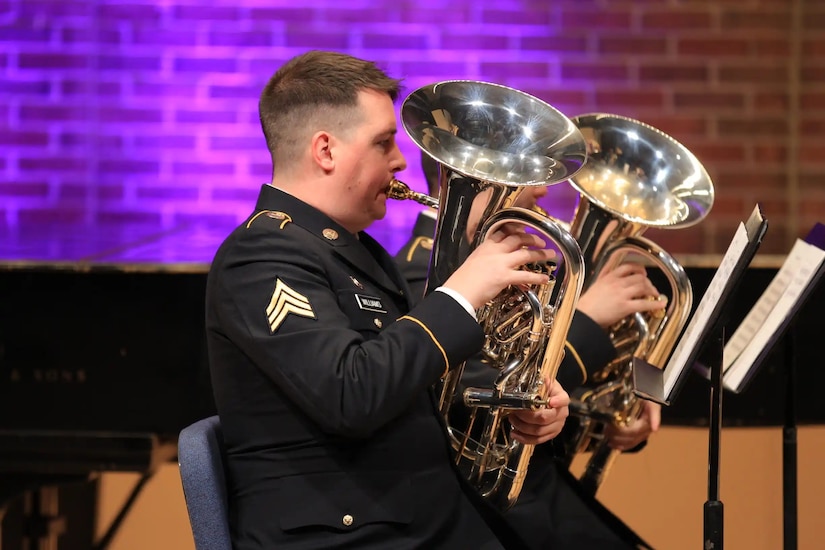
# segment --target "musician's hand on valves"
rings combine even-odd
[[[629,426],[615,426],[613,425],[606,427],[605,432],[609,446],[613,449],[624,451],[632,449],[644,441],[648,439],[650,435],[659,429],[661,421],[661,405],[652,401],[642,400],[642,410],[640,415],[637,419],[633,420]]]
[[[507,417],[512,427],[511,434],[513,439],[525,444],[540,444],[550,440],[559,435],[569,414],[568,406],[570,402],[569,396],[558,381],[548,381],[550,385],[547,408],[535,410],[520,410],[511,412]]]
[[[608,272],[602,272],[589,288],[581,295],[577,304],[577,309],[592,319],[603,328],[607,328],[627,316],[639,312],[645,312],[664,309],[667,304],[666,300],[647,277],[644,266],[634,263],[625,263]]]
[[[456,291],[469,301],[476,310],[496,296],[501,290],[510,285],[540,285],[548,282],[548,275],[518,268],[524,265],[535,262],[545,262],[555,257],[555,251],[545,248],[546,244],[541,238],[518,229],[516,224],[508,224],[489,234],[484,240],[467,258],[464,262],[445,282],[444,286]]]

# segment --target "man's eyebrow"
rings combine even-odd
[[[397,134],[398,131],[396,127],[392,129],[388,129],[383,131],[376,134],[376,138],[387,137],[393,136]]]

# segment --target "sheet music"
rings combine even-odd
[[[663,394],[668,400],[672,391],[692,352],[696,347],[703,328],[707,325],[715,307],[719,301],[732,272],[747,246],[749,241],[745,224],[740,222],[733,239],[717,270],[665,368],[663,375]]]
[[[727,388],[736,391],[765,347],[786,320],[797,303],[801,294],[809,285],[825,259],[825,251],[799,239],[795,243],[784,264],[735,333],[724,351],[724,374],[723,383]]]
[[[799,268],[802,261],[802,252],[807,243],[797,240],[787,258],[769,285],[749,312],[726,344],[724,349],[723,372],[726,372],[752,340],[754,336],[774,309],[793,279],[793,273]]]

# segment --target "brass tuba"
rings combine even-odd
[[[579,480],[586,491],[595,494],[619,452],[609,448],[601,433],[608,424],[627,425],[641,414],[641,401],[633,394],[632,361],[634,356],[661,368],[669,357],[689,315],[692,303],[692,287],[682,266],[656,244],[640,235],[649,227],[673,229],[691,226],[702,220],[713,206],[714,190],[710,177],[694,155],[670,136],[642,122],[617,115],[597,113],[572,118],[586,140],[588,156],[585,166],[569,180],[581,197],[569,229],[583,250],[586,271],[585,290],[605,270],[611,270],[628,255],[638,255],[661,270],[670,285],[669,300],[665,310],[647,314],[638,313],[620,321],[610,329],[610,337],[617,351],[617,358],[591,377],[585,393],[571,403],[571,413],[580,420],[573,436],[567,439],[566,455],[570,463],[577,454],[588,450],[592,453]]]
[[[559,223],[534,211],[514,206],[519,195],[529,186],[546,186],[564,181],[582,167],[586,157],[584,141],[571,121],[551,106],[527,94],[501,85],[474,81],[446,81],[419,88],[406,98],[401,109],[402,126],[415,143],[438,163],[439,172],[438,214],[427,283],[428,291],[442,285],[484,239],[504,224],[518,224],[536,233],[557,249],[557,256],[564,264],[564,276],[558,284],[554,275],[556,264],[524,266],[550,275],[550,281],[540,287],[508,288],[476,312],[486,337],[482,354],[496,381],[489,387],[469,387],[463,391],[463,400],[471,412],[466,427],[451,426],[450,408],[457,396],[463,365],[451,370],[442,381],[440,404],[457,464],[469,480],[494,506],[505,510],[517,500],[534,447],[511,440],[504,419],[513,409],[537,409],[546,405],[548,389],[543,380],[554,377],[562,356],[565,339],[581,288],[583,259],[577,242]],[[395,181],[390,194],[391,198],[415,200],[434,207],[437,200],[411,191],[401,182]],[[486,410],[479,427],[474,427],[478,409]]]

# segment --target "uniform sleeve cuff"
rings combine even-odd
[[[438,292],[443,292],[451,297],[463,307],[473,319],[477,321],[476,313],[473,307],[466,298],[464,298],[461,294],[454,290],[446,287],[441,286],[434,290]]]

